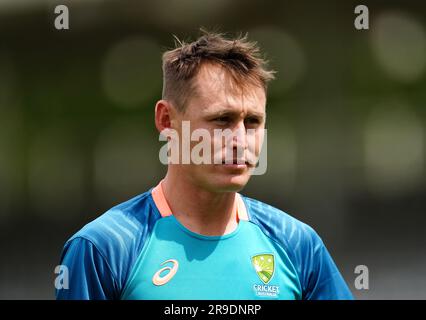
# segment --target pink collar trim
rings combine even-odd
[[[153,200],[159,211],[162,217],[166,217],[172,215],[172,212],[165,197],[162,185],[163,179],[157,186],[153,188],[152,193]],[[243,220],[248,221],[248,216],[246,207],[244,202],[240,194],[236,193],[236,211],[237,220]]]

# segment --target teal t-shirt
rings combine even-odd
[[[186,299],[352,299],[352,295],[321,239],[312,228],[276,208],[237,194],[239,223],[234,232],[221,236],[206,236],[194,233],[185,227],[169,212],[160,185],[149,191],[111,209],[84,227],[65,243],[61,258],[61,265],[68,267],[69,284],[68,288],[56,289],[56,299],[160,299],[165,300]]]

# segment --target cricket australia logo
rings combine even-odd
[[[275,260],[273,254],[260,254],[252,257],[251,260],[252,264],[258,276],[263,283],[264,284],[256,284],[252,287],[258,296],[267,297],[278,297],[279,291],[279,286],[269,285],[268,284],[273,277],[275,270]]]

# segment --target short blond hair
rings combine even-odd
[[[241,35],[233,39],[229,39],[220,33],[212,33],[201,29],[202,34],[196,41],[189,43],[182,42],[176,37],[176,48],[165,52],[162,57],[163,79],[163,87],[162,98],[173,102],[178,110],[185,110],[186,100],[193,88],[193,80],[204,63],[211,63],[220,65],[224,68],[238,86],[244,87],[249,84],[259,86],[266,90],[269,81],[273,79],[275,71],[267,69],[267,62],[261,55],[257,43],[248,41],[247,34],[243,36]]]

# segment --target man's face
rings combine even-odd
[[[210,164],[192,164],[180,165],[183,174],[190,179],[192,183],[206,190],[214,192],[233,192],[241,190],[247,183],[258,159],[264,135],[266,98],[264,89],[256,86],[248,86],[243,90],[234,84],[225,70],[218,65],[206,64],[201,67],[200,71],[195,79],[195,90],[187,100],[186,111],[177,113],[171,125],[178,131],[180,140],[189,138],[182,135],[182,121],[189,121],[191,135],[197,130],[204,129],[204,133],[208,131],[211,138],[207,140],[210,145],[211,157]],[[189,141],[191,150],[203,140]]]

